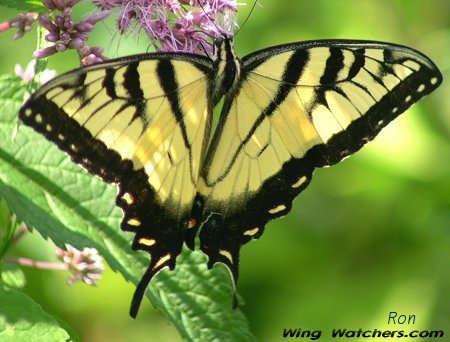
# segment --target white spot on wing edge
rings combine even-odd
[[[425,85],[424,84],[420,84],[418,88],[417,89],[418,92],[420,93],[424,91],[425,89]]]
[[[139,226],[141,225],[141,221],[140,220],[135,218],[132,218],[127,220],[127,224],[133,226]]]
[[[247,230],[243,233],[243,235],[252,236],[253,236],[259,232],[259,228],[257,227],[255,227],[255,228]]]
[[[433,77],[430,81],[432,85],[433,85],[437,84],[438,80],[438,78],[437,77]]]
[[[30,108],[26,108],[24,112],[25,116],[29,117],[30,116],[31,116],[33,112],[32,111]]]
[[[147,246],[149,246],[149,247],[155,244],[156,242],[156,240],[147,238],[141,238],[138,240],[139,244]]]
[[[297,188],[301,186],[303,184],[304,184],[307,179],[307,177],[305,176],[303,176],[299,178],[296,182],[291,185],[292,188]]]
[[[282,204],[281,204],[279,205],[278,205],[269,210],[268,209],[269,214],[275,214],[286,209],[286,206]]]
[[[171,259],[171,254],[169,253],[159,259],[153,268],[154,269],[155,269],[159,267],[167,261]]]
[[[230,252],[225,250],[219,250],[219,254],[225,257],[229,260],[232,265],[233,263],[233,258]]]
[[[130,204],[134,203],[134,198],[129,192],[125,192],[122,196],[121,198],[129,205],[132,205]]]

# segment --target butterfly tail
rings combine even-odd
[[[136,318],[143,298],[149,284],[153,277],[161,271],[165,267],[169,267],[172,271],[175,267],[175,262],[170,260],[166,257],[155,258],[153,257],[145,273],[137,286],[133,296],[129,313],[132,318]]]

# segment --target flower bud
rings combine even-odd
[[[22,30],[18,30],[20,31],[17,31],[14,35],[13,39],[15,40],[19,39],[24,36],[24,33],[26,33]]]
[[[68,7],[64,9],[63,14],[64,17],[67,18],[71,17],[73,13],[73,9],[69,7]]]
[[[60,16],[55,16],[55,22],[58,27],[58,28],[62,29],[64,27],[64,23],[65,23],[64,17]]]
[[[77,49],[81,48],[84,44],[84,42],[83,40],[79,38],[76,38],[69,41],[68,46],[70,48]]]
[[[104,20],[106,18],[110,15],[110,11],[108,10],[106,10],[101,12],[93,14],[89,16],[81,22],[85,22],[93,25],[100,21]]]
[[[83,21],[78,24],[74,26],[74,29],[78,31],[79,32],[88,32],[92,31],[93,27],[93,25],[87,22]]]
[[[65,42],[69,41],[71,38],[71,37],[70,33],[66,32],[64,32],[60,34],[60,39]]]
[[[39,15],[38,18],[39,23],[49,31],[52,32],[59,32],[59,28],[49,20],[49,18],[45,15]]]
[[[60,40],[60,34],[55,32],[54,32],[47,34],[45,37],[46,40],[50,42],[55,42],[59,40]]]
[[[88,39],[88,35],[86,33],[80,32],[74,32],[70,34],[70,37],[73,39],[78,38],[84,41],[86,41]]]
[[[91,53],[96,55],[99,56],[103,53],[104,49],[105,48],[99,47],[94,47],[90,48],[90,50]]]
[[[64,29],[68,31],[69,31],[73,30],[75,25],[73,20],[66,18],[65,22],[64,23]]]
[[[44,58],[54,54],[57,52],[56,46],[54,45],[49,47],[48,47],[38,50],[33,53],[33,56],[36,58]]]
[[[67,45],[63,43],[59,43],[57,44],[56,45],[56,49],[58,52],[62,52],[66,50],[67,50]]]
[[[56,8],[61,11],[63,11],[66,6],[64,2],[64,0],[53,0],[54,3]]]
[[[83,46],[80,50],[79,48],[79,52],[83,57],[84,55],[84,57],[89,55],[90,53],[90,47],[89,47],[85,45],[86,46]]]

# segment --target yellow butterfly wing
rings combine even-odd
[[[316,41],[284,45],[259,51],[245,57],[242,61],[241,78],[233,94],[226,98],[218,126],[209,148],[199,183],[197,202],[202,203],[203,211],[196,220],[204,221],[200,234],[201,248],[209,257],[209,267],[218,261],[227,265],[236,280],[238,273],[239,251],[242,245],[262,234],[266,223],[270,220],[286,214],[290,210],[293,200],[309,183],[315,168],[334,164],[355,152],[376,136],[383,127],[418,100],[435,89],[443,79],[438,70],[429,59],[417,51],[397,45],[363,41]]]
[[[151,263],[136,292],[131,311],[134,317],[149,280],[164,267],[174,268],[176,256],[180,253],[196,190],[201,163],[209,133],[212,107],[208,100],[209,86],[208,77],[212,64],[206,57],[177,54],[149,54],[124,58],[76,70],[63,75],[46,84],[31,97],[20,111],[20,118],[70,155],[73,161],[81,165],[88,171],[111,183],[118,183],[119,191],[116,202],[125,211],[121,229],[136,233],[132,248],[147,251],[151,256]]]

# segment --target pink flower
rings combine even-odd
[[[22,65],[16,64],[15,67],[15,74],[23,79],[24,82],[27,83],[31,81],[35,76],[35,70],[36,60],[31,60],[25,69],[24,71],[21,66]],[[45,83],[56,76],[56,70],[46,69],[38,75],[37,80],[37,82],[41,85],[45,84]]]
[[[27,83],[31,81],[34,77],[35,73],[35,67],[36,61],[32,60],[27,66],[24,71],[20,64],[16,64],[15,67],[15,74],[23,79],[24,82]]]
[[[66,245],[66,250],[58,248],[56,254],[57,258],[67,265],[68,269],[72,274],[72,275],[67,281],[70,286],[77,280],[82,281],[89,285],[97,285],[97,280],[101,278],[101,272],[105,269],[101,258],[96,249],[92,248],[85,248],[81,251],[75,248],[70,245]]]

